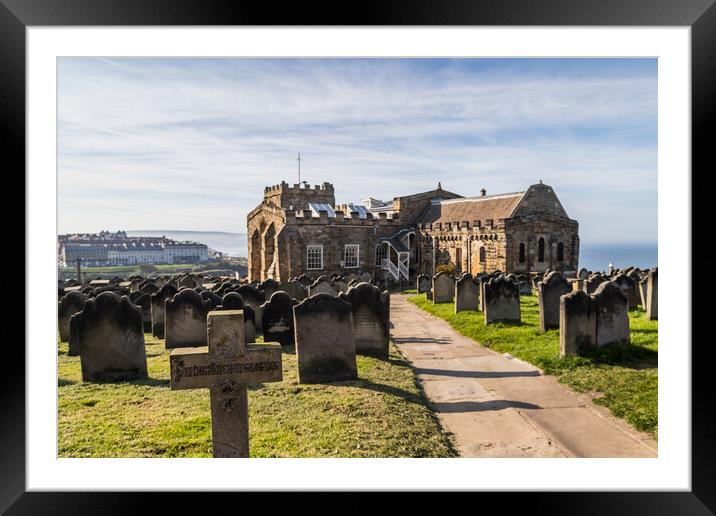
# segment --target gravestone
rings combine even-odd
[[[482,290],[484,294],[484,303],[483,307],[485,324],[490,324],[496,322],[520,322],[521,318],[518,286],[512,281],[502,276],[500,276],[483,283]]]
[[[207,330],[206,331],[207,315],[211,307],[210,301],[203,300],[200,294],[189,288],[184,288],[176,293],[172,298],[168,298],[165,303],[165,345],[167,349],[182,347],[194,347],[206,344]]]
[[[222,298],[215,293],[208,290],[201,290],[200,294],[203,300],[210,302],[210,310],[213,309],[222,302]]]
[[[71,317],[71,325],[79,351],[83,381],[92,382],[112,382],[147,378],[147,368],[141,309],[130,301],[128,297],[118,295],[112,292],[104,292],[95,298],[87,300],[82,310]]]
[[[151,310],[151,294],[140,293],[140,294],[133,302],[142,309],[143,325],[143,331],[146,333],[151,333],[152,329]]]
[[[430,276],[426,274],[419,274],[416,279],[416,288],[418,293],[426,293],[431,291],[432,286],[432,282]]]
[[[299,282],[295,281],[289,281],[287,282],[280,282],[278,286],[278,291],[282,291],[288,294],[292,298],[299,302],[306,298],[306,291],[304,287]]]
[[[372,273],[368,271],[364,271],[359,274],[357,278],[359,282],[364,283],[371,283],[373,280],[373,275]]]
[[[658,320],[658,268],[655,268],[649,271],[647,281],[646,312],[647,319],[652,320]]]
[[[390,302],[390,297],[387,291],[382,292],[379,288],[368,283],[360,283],[343,293],[339,294],[339,298],[351,303],[353,333],[355,344],[355,350],[357,354],[385,357],[389,356]]]
[[[589,275],[589,271],[585,268],[581,268],[578,273],[577,278],[581,280],[584,280],[588,279]]]
[[[473,279],[472,275],[466,272],[460,279],[455,282],[455,304],[454,302],[455,313],[463,311],[477,311],[479,304],[479,285]]]
[[[70,337],[70,319],[74,314],[79,312],[83,309],[86,299],[84,295],[77,291],[70,291],[60,299],[58,303],[58,328],[61,341],[68,342]]]
[[[560,298],[560,320],[559,324],[560,334],[560,356],[580,356],[597,346],[596,304],[590,296],[582,291],[574,291]]]
[[[294,330],[293,311],[294,301],[286,292],[280,291],[276,291],[267,302],[262,305],[262,332],[265,340],[274,342],[278,342],[283,346],[293,346],[295,342],[294,339]]]
[[[333,281],[333,287],[336,291],[338,294],[347,292],[348,286],[348,282],[345,280],[341,278],[337,278],[337,279]]]
[[[608,278],[602,275],[597,273],[589,277],[584,283],[585,293],[589,294],[593,294],[602,283],[608,281]]]
[[[453,301],[455,285],[454,279],[446,272],[440,272],[433,277],[432,285],[433,301],[435,303],[447,303]]]
[[[278,283],[272,278],[268,278],[261,283],[259,289],[264,293],[264,299],[270,299],[271,295],[278,289]]]
[[[597,346],[601,346],[613,343],[629,343],[630,337],[630,333],[628,313],[628,301],[622,290],[618,284],[612,281],[608,281],[601,284],[592,296],[596,305],[597,325],[596,331],[597,339]]]
[[[251,384],[282,381],[282,361],[281,348],[277,343],[255,344],[245,344],[243,315],[241,311],[217,311],[208,312],[207,332],[208,347],[198,347],[175,349],[170,353],[170,386],[172,390],[209,388],[212,420],[212,445],[214,457],[249,457],[248,399],[246,385]]]
[[[623,273],[621,273],[614,278],[613,280],[622,290],[628,302],[628,309],[635,309],[639,303],[639,299],[638,284],[629,276]]]
[[[322,293],[327,294],[333,296],[337,296],[338,292],[333,287],[328,279],[324,277],[321,277],[315,282],[309,286],[309,297]]]
[[[150,306],[152,331],[152,335],[163,339],[165,337],[164,333],[165,323],[165,303],[168,298],[172,297],[176,294],[177,290],[171,283],[166,283],[157,291],[150,295]]]
[[[294,317],[296,353],[297,354],[299,383],[320,383],[355,379],[357,375],[355,341],[353,333],[351,304],[330,294],[321,293],[309,297],[293,307]]]
[[[245,305],[243,298],[238,292],[227,292],[221,300],[220,304],[215,307],[215,310],[242,310],[243,312],[245,343],[253,343],[256,339],[256,330],[255,313],[253,308]]]
[[[302,274],[295,279],[300,283],[307,289],[314,281],[312,278],[305,274]]]
[[[568,281],[564,279],[561,273],[557,271],[553,271],[544,278],[538,285],[538,298],[540,321],[540,330],[544,332],[550,329],[559,328],[560,324],[560,298],[573,290]]]
[[[197,284],[196,280],[192,276],[187,274],[187,275],[182,276],[178,279],[177,284],[179,289],[186,287],[192,289],[196,288]]]
[[[254,312],[255,330],[258,335],[262,330],[262,314],[261,305],[266,301],[263,293],[255,287],[250,285],[241,285],[236,291],[243,297],[244,305],[252,308]]]
[[[639,284],[640,304],[645,310],[647,306],[648,280],[648,276],[640,279]]]

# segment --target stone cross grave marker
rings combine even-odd
[[[207,318],[208,347],[180,348],[172,350],[170,357],[170,384],[171,390],[209,388],[212,420],[212,444],[214,457],[249,457],[247,384],[282,381],[282,362],[281,347],[279,343],[245,344],[243,314],[242,310],[209,311]]]

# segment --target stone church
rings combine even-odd
[[[442,189],[439,183],[436,190],[400,197],[387,202],[371,198],[356,204],[336,204],[333,184],[314,185],[283,183],[265,188],[263,201],[247,215],[250,281],[271,278],[281,282],[304,273],[313,276],[369,271],[374,274],[387,274],[397,281],[412,280],[417,273],[433,274],[438,270],[466,271],[474,274],[499,270],[505,272],[542,272],[546,270],[577,271],[579,251],[578,222],[569,218],[552,187],[540,182],[521,192],[490,195],[483,189],[479,197],[464,197]]]

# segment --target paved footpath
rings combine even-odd
[[[412,364],[423,388],[444,429],[453,434],[460,454],[466,457],[657,457],[657,443],[646,434],[638,432],[625,422],[614,417],[605,408],[594,405],[587,396],[576,393],[532,365],[508,355],[494,352],[459,334],[445,321],[429,314],[408,302],[405,295],[391,295],[391,337],[399,349]]]

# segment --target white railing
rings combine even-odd
[[[405,264],[401,263],[399,265],[399,272],[406,280],[409,279],[409,272],[408,268]]]
[[[389,260],[391,259],[383,259],[382,264],[383,262],[383,269],[387,269],[394,278],[394,279],[398,280],[399,278],[399,271],[398,267]]]

